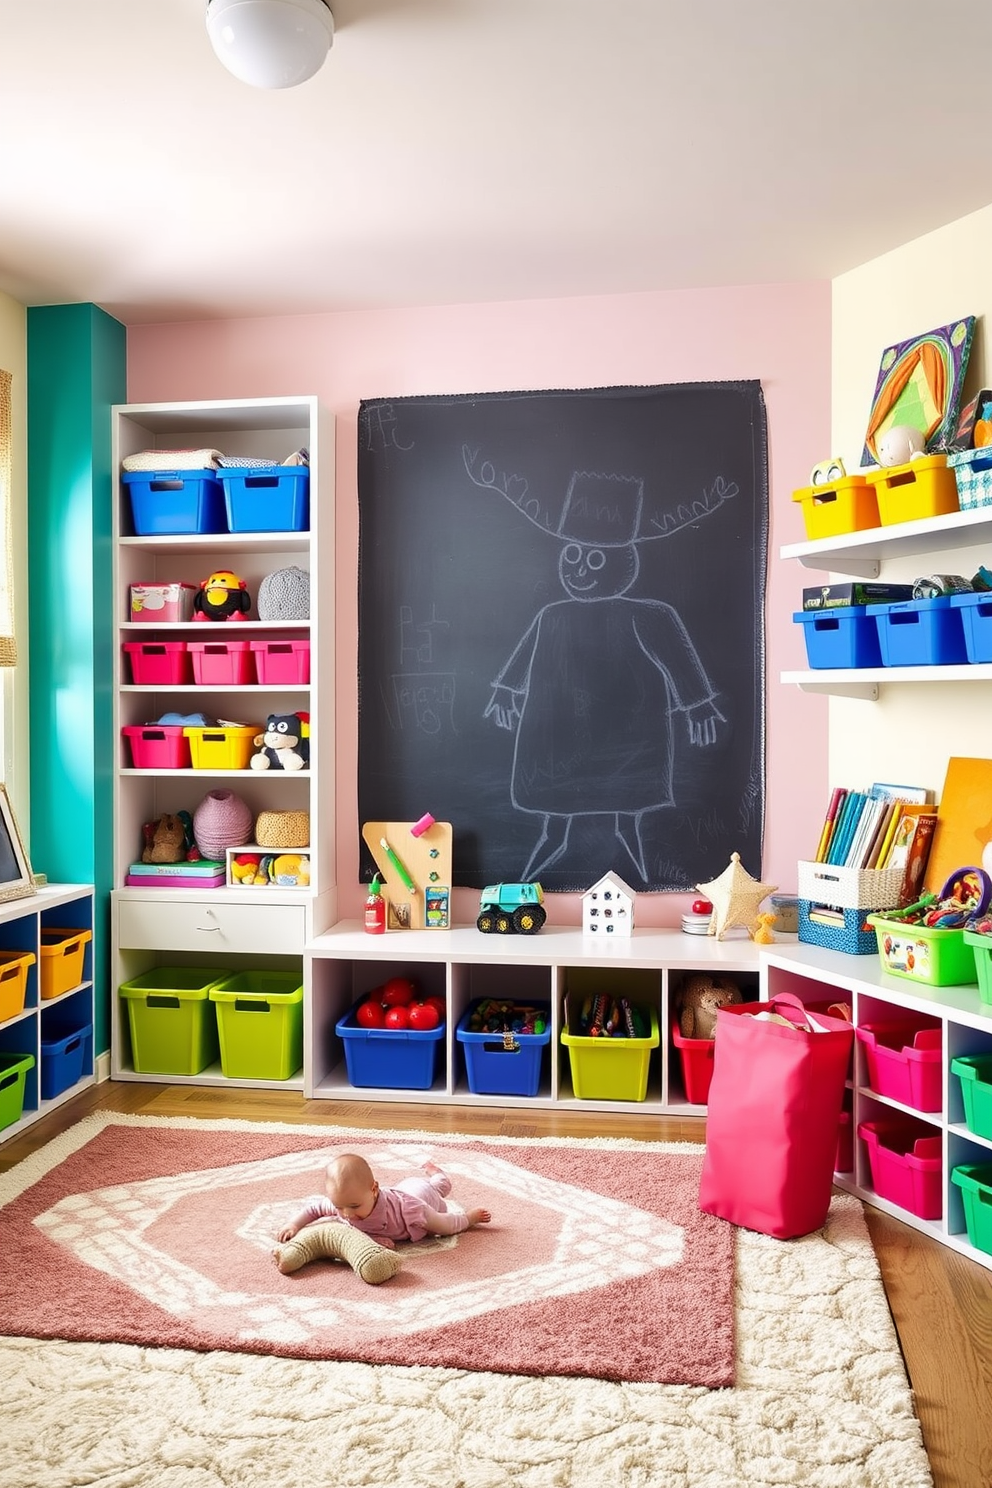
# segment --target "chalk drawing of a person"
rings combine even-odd
[[[497,675],[485,714],[500,727],[516,731],[511,780],[512,806],[541,818],[541,832],[521,877],[536,878],[565,854],[573,819],[588,814],[613,816],[615,834],[642,877],[647,879],[642,832],[645,813],[673,806],[674,716],[681,715],[692,747],[715,744],[724,718],[716,704],[715,692],[677,610],[661,600],[629,597],[640,568],[638,543],[669,532],[642,533],[643,481],[631,477],[580,472],[573,474],[555,533],[562,543],[557,571],[566,596],[542,607]],[[718,481],[719,501],[735,494],[736,488]]]

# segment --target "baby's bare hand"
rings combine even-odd
[[[295,1227],[291,1225],[284,1228],[278,1235],[278,1239],[280,1243],[287,1243],[294,1238],[297,1231]]]
[[[482,1224],[486,1224],[490,1222],[492,1217],[490,1211],[482,1208],[474,1208],[466,1212],[470,1228]]]

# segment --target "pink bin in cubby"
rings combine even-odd
[[[185,641],[175,641],[165,642],[156,641],[152,642],[129,642],[122,645],[129,662],[133,684],[138,685],[179,685],[189,683],[192,679],[192,671]]]
[[[196,684],[217,686],[232,685],[243,685],[252,681],[250,642],[246,640],[226,640],[222,641],[189,642],[188,647],[192,661],[193,678]]]
[[[176,769],[191,768],[190,744],[182,726],[152,724],[125,726],[121,731],[130,749],[134,769]]]
[[[942,1212],[942,1163],[940,1134],[922,1134],[918,1125],[912,1122],[878,1122],[859,1122],[858,1135],[867,1145],[873,1186],[877,1195],[925,1220],[940,1220]]]
[[[920,1111],[935,1112],[942,1108],[942,1035],[939,1027],[922,1027],[917,1023],[894,1021],[861,1025],[856,1028],[857,1039],[864,1045],[868,1068],[868,1082],[872,1091]]]
[[[257,680],[261,685],[291,685],[310,684],[310,641],[306,639],[251,641],[251,649],[254,655]]]

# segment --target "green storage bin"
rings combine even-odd
[[[592,1099],[641,1102],[646,1099],[651,1052],[660,1044],[659,1018],[656,1009],[641,1008],[650,1026],[650,1033],[644,1037],[595,1037],[573,1034],[567,1026],[561,1030],[561,1042],[568,1049],[574,1096],[579,1100]]]
[[[952,1181],[961,1189],[968,1237],[973,1246],[988,1254],[992,1254],[992,1164],[960,1165],[951,1170]]]
[[[965,940],[966,931],[959,929],[939,929],[889,918],[882,912],[867,915],[867,921],[876,931],[880,961],[884,972],[921,983],[936,986],[971,984],[977,981],[974,953]]]
[[[12,1125],[21,1119],[24,1103],[27,1072],[36,1064],[33,1054],[0,1053],[0,1130]]]
[[[229,976],[212,987],[209,995],[216,1008],[222,1071],[227,1078],[288,1080],[301,1068],[303,1061],[303,993],[302,968],[296,972],[251,971]]]
[[[136,1073],[190,1075],[199,1073],[217,1060],[219,1051],[217,1021],[213,1005],[209,1000],[210,989],[227,974],[224,970],[184,967],[161,967],[142,974],[119,986],[119,995],[126,1001],[130,1028],[133,1068]]]
[[[967,1128],[974,1134],[992,1141],[992,1054],[975,1056],[961,1056],[951,1059],[951,1070],[960,1080]]]
[[[964,929],[963,934],[964,942],[970,949],[974,957],[976,975],[978,983],[980,1000],[987,1004],[992,1004],[992,935],[984,934]]]

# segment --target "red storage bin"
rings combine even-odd
[[[125,642],[123,649],[129,661],[133,683],[137,685],[178,685],[190,683],[193,675],[185,641]]]
[[[121,731],[131,752],[133,767],[139,769],[176,769],[191,768],[190,744],[181,725],[126,725]]]
[[[868,1148],[873,1186],[877,1195],[923,1219],[940,1220],[942,1212],[942,1163],[940,1134],[921,1133],[920,1127],[914,1122],[859,1122],[858,1134]]]
[[[289,685],[308,684],[310,680],[310,640],[251,640],[251,650],[254,655],[256,673],[258,682],[263,685]]]
[[[188,647],[192,662],[193,680],[200,685],[242,685],[253,681],[250,645],[247,640],[225,641],[189,642]]]
[[[918,1110],[928,1112],[940,1111],[942,1106],[942,1036],[940,1027],[921,1027],[918,1022],[894,1021],[861,1025],[856,1030],[857,1038],[865,1047],[870,1088],[875,1092]]]
[[[690,1038],[682,1036],[677,1020],[672,1020],[672,1040],[680,1055],[683,1085],[687,1101],[692,1104],[706,1105],[713,1071],[715,1039]]]

